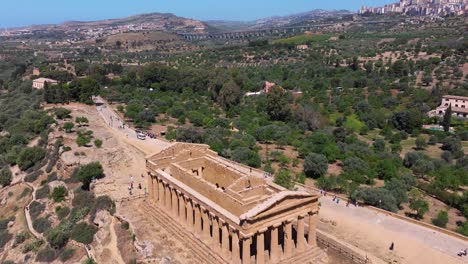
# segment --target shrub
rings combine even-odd
[[[410,207],[411,209],[416,211],[416,218],[418,219],[422,219],[425,213],[429,210],[429,206],[427,202],[425,200],[421,199],[414,199],[410,201]]]
[[[17,200],[19,200],[25,198],[25,197],[30,195],[32,191],[31,190],[29,187],[25,187],[21,193],[17,198]]]
[[[59,255],[59,257],[60,261],[65,262],[71,259],[73,256],[75,252],[76,251],[72,248],[65,248]]]
[[[440,227],[445,228],[448,222],[448,215],[447,211],[440,211],[437,216],[436,218],[432,219],[432,223],[437,226]]]
[[[277,173],[275,175],[274,182],[279,185],[285,187],[283,188],[292,189],[294,186],[294,181],[291,175],[290,171],[286,170],[282,169],[284,170],[281,170]]]
[[[128,222],[124,220],[123,222],[122,220],[121,227],[122,229],[127,230],[130,228],[129,222]]]
[[[0,185],[2,186],[6,186],[10,184],[11,184],[12,179],[12,175],[10,170],[6,168],[4,169],[0,169]]]
[[[57,108],[53,110],[55,111],[54,112],[56,116],[58,119],[62,119],[69,118],[70,116],[71,111],[67,109],[63,108]]]
[[[47,218],[43,217],[44,218],[39,218],[33,221],[33,226],[36,231],[40,233],[43,233],[49,229],[51,225],[50,226],[50,222]]]
[[[48,247],[39,251],[37,255],[35,260],[38,262],[45,262],[49,263],[55,260],[58,256],[56,251]]]
[[[32,220],[37,219],[38,216],[44,211],[45,207],[44,205],[36,201],[34,201],[30,204],[29,208],[29,212],[31,216]]]
[[[40,199],[47,198],[49,194],[50,191],[48,185],[45,185],[45,186],[41,188],[36,191],[36,199]]]
[[[69,215],[70,211],[70,208],[68,207],[63,207],[60,206],[56,207],[56,211],[55,209],[58,219],[61,220],[65,218],[65,217]]]
[[[58,249],[63,248],[67,243],[70,237],[70,236],[69,232],[64,232],[66,231],[62,230],[61,226],[59,226],[55,228],[48,231],[46,235],[47,240],[51,247]]]
[[[13,235],[9,233],[7,232],[9,231],[4,230],[2,231],[0,231],[0,249],[4,247],[6,244],[7,243],[13,238]]]
[[[116,207],[114,201],[108,196],[100,196],[96,198],[95,205],[95,211],[104,210],[108,211],[112,216],[115,213],[116,209]]]
[[[304,171],[307,176],[317,178],[324,175],[327,171],[328,167],[328,162],[327,158],[323,155],[322,154],[310,153],[310,154],[306,156],[304,163]]]
[[[15,236],[15,240],[13,246],[14,247],[15,247],[20,244],[21,244],[25,241],[30,237],[29,233],[25,231],[19,233]]]
[[[421,150],[425,149],[427,147],[427,143],[425,139],[421,136],[420,136],[418,137],[417,138],[415,143],[416,145],[416,149]]]
[[[428,144],[431,145],[436,145],[438,142],[438,138],[436,136],[432,135],[429,137]]]
[[[94,142],[94,143],[97,148],[101,148],[103,143],[102,140],[98,139],[97,138]]]
[[[80,223],[74,226],[71,232],[71,238],[76,241],[84,244],[88,244],[92,243],[94,236],[94,235],[97,231],[97,227],[89,225],[83,222]]]
[[[63,127],[63,129],[66,133],[70,133],[74,127],[74,124],[71,122],[66,122],[65,124],[64,122],[62,129]]]
[[[448,151],[443,151],[441,155],[441,158],[448,163],[452,163],[453,160],[452,153]]]
[[[358,191],[356,195],[355,194],[356,198],[363,200],[366,204],[381,208],[395,213],[398,209],[397,202],[395,198],[389,190],[382,188],[369,188],[362,190]]]
[[[37,252],[44,242],[44,241],[40,239],[37,239],[32,242],[28,244],[23,248],[22,253],[25,254],[31,251],[36,252]]]
[[[46,153],[45,150],[39,147],[27,147],[22,149],[19,153],[16,161],[21,170],[25,170],[31,167],[44,158]]]
[[[47,178],[47,182],[52,182],[58,180],[57,174],[58,173],[54,172],[50,174],[49,174]]]
[[[83,263],[84,264],[97,264],[97,263],[94,259],[90,258],[86,259]]]
[[[24,180],[27,182],[31,182],[29,183],[36,181],[39,176],[42,175],[43,171],[42,170],[38,170],[38,171],[33,172],[27,175]]]
[[[54,188],[51,194],[51,198],[55,201],[53,202],[60,202],[64,200],[67,195],[68,197],[68,192],[66,188],[63,186],[59,186]]]
[[[465,221],[465,223],[457,229],[457,232],[466,236],[468,236],[468,221]]]
[[[453,137],[448,137],[443,140],[443,144],[441,148],[443,150],[450,151],[451,153],[455,153],[460,151],[462,148],[461,141],[456,137],[455,137],[451,136]]]
[[[81,147],[81,146],[85,146],[91,142],[91,140],[88,136],[80,134],[79,134],[76,140],[77,145]]]
[[[98,162],[95,162],[88,164],[80,167],[80,168],[76,175],[76,178],[83,183],[82,188],[86,190],[89,190],[89,186],[92,180],[95,179],[99,179],[104,177],[104,173],[101,164]]]

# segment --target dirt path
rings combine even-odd
[[[363,207],[346,207],[344,202],[337,204],[333,202],[331,197],[322,197],[320,200],[322,206],[320,210],[318,228],[339,238],[355,246],[373,254],[387,262],[398,263],[468,263],[468,257],[460,258],[455,255],[463,248],[468,248],[468,243],[456,238],[380,213],[368,209]],[[390,252],[389,247],[392,242],[395,242],[395,250]]]
[[[110,251],[112,255],[112,260],[114,261],[113,263],[121,264],[125,264],[124,260],[122,259],[121,254],[118,248],[117,241],[117,237],[115,231],[114,233],[115,219],[116,218],[112,217],[111,225],[109,226],[110,232],[110,241],[107,247]]]

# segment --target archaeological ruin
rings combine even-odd
[[[208,145],[181,143],[174,143],[159,153],[147,156],[146,161],[149,199],[155,207],[169,215],[198,239],[207,245],[227,263],[320,263],[317,259],[327,255],[317,246],[315,229],[318,211],[318,196],[304,191],[291,191],[273,183],[265,172],[245,166],[223,158],[210,150]]]

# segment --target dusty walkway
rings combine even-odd
[[[322,197],[320,201],[322,205],[319,216],[320,220],[326,220],[319,222],[318,228],[339,238],[355,246],[373,254],[387,262],[398,263],[468,263],[468,257],[461,258],[456,255],[461,248],[468,248],[468,243],[456,238],[389,216],[361,207],[355,207],[351,205],[347,208],[344,203],[337,204],[332,201],[332,197]],[[396,244],[393,252],[388,249],[392,241]],[[330,223],[325,221],[335,221],[336,227]]]

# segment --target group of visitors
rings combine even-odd
[[[134,185],[134,177],[132,176],[130,176],[130,183],[128,187],[129,193],[129,195],[133,195]],[[140,182],[138,185],[138,189],[140,189],[141,191],[142,187],[141,183]],[[145,195],[146,193],[146,187],[145,189]]]
[[[359,206],[357,202],[358,201],[346,200],[346,207],[350,207],[349,206],[350,203],[357,207]],[[333,196],[332,201],[337,203],[338,204],[339,204],[341,200],[337,195],[333,194]],[[327,191],[320,189],[319,191],[321,196],[327,197]]]

